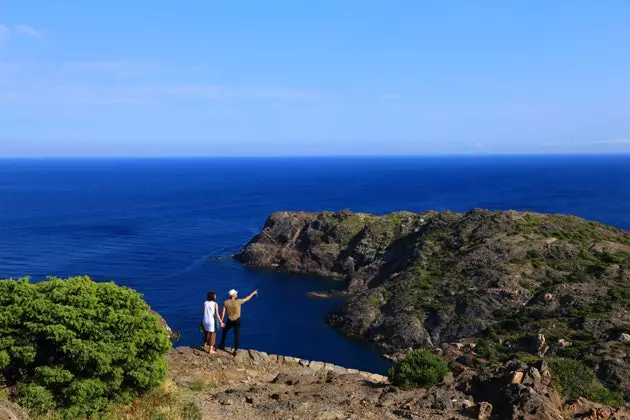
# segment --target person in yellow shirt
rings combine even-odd
[[[244,303],[249,301],[254,296],[258,294],[258,290],[256,290],[243,299],[238,299],[238,292],[234,289],[228,291],[229,299],[225,301],[220,319],[222,324],[224,321],[226,313],[228,318],[222,331],[221,343],[219,347],[221,349],[225,349],[225,344],[228,332],[234,327],[234,356],[236,356],[238,351],[240,338],[241,316],[241,305]]]

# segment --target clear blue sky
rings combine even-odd
[[[120,0],[94,1],[0,0],[0,156],[155,156],[452,153],[630,153],[630,0],[557,0],[474,1],[424,0],[338,0],[200,1]]]

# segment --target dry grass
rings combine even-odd
[[[169,380],[160,388],[152,392],[137,400],[132,405],[117,407],[110,417],[111,419],[132,420],[198,420],[202,419],[202,412],[195,400],[196,393],[212,391],[216,386],[213,381],[202,378],[196,378],[184,387],[180,387]]]

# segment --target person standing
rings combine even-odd
[[[203,317],[204,339],[204,349],[211,354],[216,353],[216,347],[215,347],[217,323],[220,323],[221,327],[225,327],[222,319],[219,319],[219,312],[218,305],[216,302],[216,293],[211,291],[207,293],[207,298],[203,306]]]
[[[240,338],[241,316],[241,305],[246,302],[247,302],[254,296],[258,294],[257,290],[254,291],[244,299],[238,299],[238,293],[234,288],[228,292],[229,299],[225,301],[220,319],[223,321],[227,312],[227,318],[228,318],[223,329],[220,347],[218,348],[225,349],[225,343],[227,336],[227,334],[233,327],[234,331],[234,356],[236,356],[238,351]]]

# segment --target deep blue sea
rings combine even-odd
[[[243,307],[242,346],[380,372],[388,366],[371,347],[348,339],[328,327],[323,321],[325,314],[341,302],[307,297],[309,291],[342,287],[341,283],[324,279],[247,269],[232,261],[215,262],[208,259],[237,252],[262,227],[268,214],[278,210],[351,210],[380,214],[399,210],[422,211],[426,209],[464,211],[474,207],[570,213],[630,230],[630,156],[601,157],[425,157],[391,158],[289,158],[17,160],[0,160],[0,278],[30,276],[38,281],[48,275],[63,276],[87,274],[99,281],[108,280],[137,289],[154,309],[161,313],[173,328],[182,332],[181,345],[198,345],[202,342],[198,329],[204,296],[211,289],[223,297],[231,287],[245,294],[258,287],[261,295]]]

